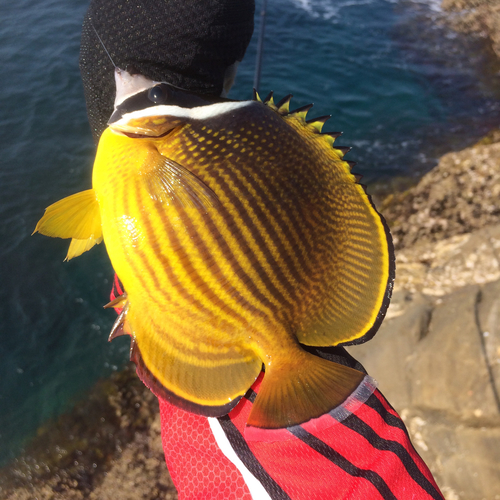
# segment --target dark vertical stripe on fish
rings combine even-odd
[[[296,295],[298,289],[297,285],[304,281],[310,273],[310,267],[302,260],[302,267],[299,269],[293,262],[295,255],[290,249],[290,243],[292,239],[290,232],[285,232],[285,227],[282,221],[280,226],[282,235],[281,238],[277,233],[275,228],[278,224],[276,217],[276,210],[270,210],[266,204],[261,192],[259,198],[256,198],[254,194],[250,192],[249,187],[235,171],[229,168],[227,173],[234,185],[240,192],[243,198],[247,199],[251,196],[253,201],[250,205],[255,216],[276,248],[281,258],[282,269],[286,265],[287,271],[280,269],[284,277],[290,274],[293,280],[297,283],[292,287]],[[254,230],[261,236],[261,231],[257,228]],[[264,203],[265,209],[260,205]],[[258,191],[254,193],[258,196]]]
[[[223,254],[228,264],[230,265],[233,272],[238,277],[255,299],[265,307],[270,309],[275,313],[279,312],[276,304],[272,302],[259,290],[257,286],[249,286],[249,283],[253,284],[253,280],[235,257],[223,235],[220,232],[217,226],[208,214],[203,214],[203,218],[207,227],[207,229],[212,235],[214,239],[217,243],[220,250]]]
[[[144,265],[152,276],[156,283],[158,279],[157,276],[159,270],[163,271],[165,276],[171,287],[175,288],[179,295],[190,305],[194,307],[203,313],[213,316],[213,312],[207,309],[198,299],[191,295],[182,282],[174,273],[171,264],[165,255],[149,218],[150,217],[142,211],[141,225],[145,227],[156,249],[156,252],[150,253],[160,266],[155,266],[149,260],[148,256],[141,253]],[[145,202],[141,199],[140,192],[140,186],[137,182],[136,189],[136,193],[139,201]],[[170,226],[168,218],[164,215],[162,219],[166,227]],[[171,237],[171,231],[166,230],[165,233],[172,244]],[[162,290],[166,287],[163,285],[159,285],[157,290]]]
[[[210,301],[213,306],[219,309],[219,311],[224,311],[235,319],[242,325],[247,325],[247,320],[240,315],[225,302],[221,298],[217,296],[214,290],[207,284],[194,267],[190,257],[179,239],[176,230],[170,226],[171,230],[167,232],[170,241],[176,250],[175,252],[186,274],[192,285],[200,291],[204,298]],[[186,219],[183,219],[183,226],[192,225],[191,218],[182,210],[178,210],[176,206],[177,213],[181,215],[183,213]],[[211,311],[212,315],[215,312]]]
[[[244,224],[248,229],[259,248],[270,270],[280,269],[281,276],[274,274],[274,279],[267,273],[257,256],[253,253],[254,268],[258,273],[267,288],[281,304],[286,305],[291,309],[292,303],[289,299],[285,298],[284,294],[278,289],[274,282],[287,282],[284,286],[288,295],[295,296],[295,291],[293,286],[282,273],[281,269],[267,247],[262,237],[255,226],[250,216],[239,199],[235,195],[233,191],[222,176],[218,174],[218,184],[240,215]],[[239,229],[236,229],[242,238],[246,241]],[[222,211],[226,212],[229,217],[233,218],[223,207]]]
[[[211,259],[211,253],[201,234],[196,229],[193,224],[191,219],[187,215],[183,207],[178,207],[178,212],[180,213],[185,225],[186,230],[191,238],[195,241],[195,249],[199,252],[201,257],[206,261],[210,259],[211,263],[205,267],[210,271],[213,277],[218,280],[225,281],[227,285],[221,284],[221,287],[225,287],[227,293],[232,296],[232,300],[233,300],[247,310],[254,314],[261,315],[266,313],[261,309],[259,309],[252,304],[238,291],[231,285],[229,280],[224,274],[221,268],[215,259]],[[248,289],[246,285],[242,280],[242,284]],[[225,263],[229,263],[227,259]]]

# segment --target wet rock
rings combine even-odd
[[[69,413],[61,416],[57,421],[48,422],[21,456],[8,466],[0,470],[0,498],[7,500],[37,499],[42,500],[77,500],[86,499],[105,500],[118,498],[126,500],[139,499],[149,500],[158,499],[172,500],[178,497],[165,465],[160,434],[160,425],[157,399],[139,380],[130,366],[123,371],[97,384],[87,396]]]

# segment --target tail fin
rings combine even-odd
[[[357,370],[318,357],[301,350],[294,352],[293,360],[282,361],[276,360],[266,367],[266,372],[260,389],[249,417],[247,424],[255,427],[269,429],[285,428],[301,424],[329,412],[344,402],[363,380],[365,375]]]

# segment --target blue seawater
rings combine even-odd
[[[63,197],[90,187],[92,163],[95,150],[88,125],[78,66],[80,27],[88,3],[83,0],[19,0],[0,3],[0,102],[0,463],[11,459],[42,423],[70,407],[98,378],[106,376],[126,363],[128,355],[128,338],[105,342],[115,314],[101,309],[107,301],[113,274],[102,245],[70,262],[62,263],[69,242],[30,235],[47,205]],[[348,158],[359,161],[357,170],[373,181],[419,176],[433,166],[439,153],[466,145],[498,123],[499,115],[497,69],[479,52],[480,44],[458,37],[439,24],[440,13],[434,3],[391,0],[274,0],[268,4],[260,93],[264,96],[273,89],[277,98],[293,92],[292,108],[314,102],[310,116],[333,114],[325,129],[345,132],[339,143],[354,147]],[[230,97],[247,100],[251,95],[257,43],[255,34]],[[260,0],[256,13],[256,35],[260,24]]]

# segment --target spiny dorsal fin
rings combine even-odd
[[[339,153],[341,156],[342,157],[350,151],[351,151],[352,147],[334,147],[335,151],[339,152]]]
[[[253,92],[253,100],[258,102],[262,102],[262,100],[259,95],[256,89],[254,87]]]
[[[264,104],[271,105],[275,106],[274,105],[273,95],[275,93],[272,91],[271,90],[264,100]]]
[[[326,121],[331,118],[331,115],[325,115],[320,117],[306,121],[307,124],[312,126],[319,133],[321,133],[321,131]]]
[[[288,94],[288,95],[281,99],[276,105],[278,113],[282,115],[287,115],[289,112],[289,107],[291,99],[293,96],[292,94]]]
[[[334,140],[341,136],[344,133],[342,132],[322,132],[322,135],[331,137]]]
[[[313,106],[313,104],[309,104],[298,108],[289,114],[295,115],[304,120],[305,120],[306,116],[308,112]]]
[[[337,137],[338,138],[341,134],[342,136],[342,132],[321,132],[321,137],[332,147]]]

